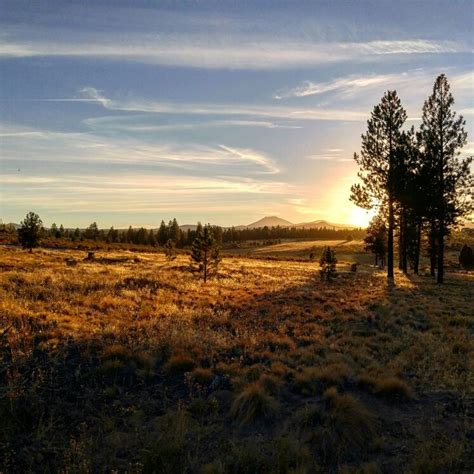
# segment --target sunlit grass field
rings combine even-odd
[[[396,276],[396,286],[388,286],[383,272],[370,266],[355,242],[331,243],[340,256],[342,273],[332,282],[322,282],[317,275],[318,262],[288,260],[284,257],[306,256],[315,242],[289,243],[253,250],[251,256],[281,256],[277,261],[235,255],[223,257],[218,277],[205,284],[189,269],[189,256],[181,255],[169,264],[160,253],[98,252],[95,261],[84,261],[85,252],[36,249],[32,254],[13,248],[0,248],[0,422],[0,472],[171,472],[182,473],[471,472],[473,468],[474,411],[473,314],[474,273],[450,272],[442,289],[426,276]],[[348,263],[361,261],[357,274],[347,271]]]

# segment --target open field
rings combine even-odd
[[[293,258],[307,260],[312,252],[316,261],[318,259],[324,246],[331,246],[336,252],[339,262],[346,266],[355,261],[362,263],[372,263],[373,257],[363,250],[364,244],[362,240],[347,241],[345,240],[313,240],[311,241],[301,240],[295,241],[285,241],[279,244],[240,248],[226,251],[229,255],[238,255],[261,258],[272,257],[283,259]]]
[[[188,268],[189,257],[181,255],[169,265],[159,253],[98,252],[96,261],[84,261],[84,252],[37,249],[32,255],[15,248],[0,248],[0,420],[0,472],[171,472],[182,473],[472,472],[474,429],[473,310],[474,272],[448,273],[446,285],[439,287],[426,277],[396,275],[396,286],[388,287],[384,274],[363,263],[356,274],[345,273],[329,284],[316,277],[317,263],[237,257],[224,257],[218,277],[204,285]],[[283,257],[307,254],[312,241],[268,247]],[[351,255],[336,247],[342,261],[357,261],[357,255]]]

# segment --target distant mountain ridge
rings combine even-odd
[[[232,226],[237,230],[262,228],[266,226],[270,228],[275,227],[290,228],[288,227],[301,228],[320,228],[351,229],[357,227],[350,225],[333,223],[323,220],[317,220],[309,222],[298,223],[296,224],[277,216],[266,216],[248,225],[240,225]],[[186,232],[187,230],[196,231],[197,225],[195,224],[186,224],[180,225],[180,229]],[[15,223],[9,223],[8,225],[14,226],[15,230],[21,226]],[[126,231],[127,228],[118,228],[119,231]],[[69,228],[66,230],[74,230],[73,228]],[[158,230],[156,227],[154,231]]]
[[[278,227],[276,226],[285,227],[290,227],[294,225],[291,222],[276,216],[266,216],[259,220],[250,224],[240,227],[252,229],[257,228],[261,228],[266,226],[269,227]]]

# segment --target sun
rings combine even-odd
[[[348,223],[357,227],[363,227],[361,228],[367,227],[370,221],[375,214],[375,210],[367,210],[354,206],[351,210],[348,219]]]

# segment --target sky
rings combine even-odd
[[[175,217],[181,225],[201,221],[225,226],[247,224],[267,215],[276,215],[296,223],[320,219],[363,226],[370,216],[349,202],[350,186],[357,181],[357,168],[353,160],[372,109],[387,89],[396,89],[408,114],[407,126],[419,126],[422,106],[438,74],[446,73],[455,99],[455,110],[465,117],[469,138],[462,155],[474,154],[473,51],[474,2],[470,1],[263,1],[85,1],[0,1],[0,218],[5,222],[19,222],[29,210],[37,212],[47,226],[54,222],[69,227],[83,227],[95,220],[100,227],[156,226]]]

